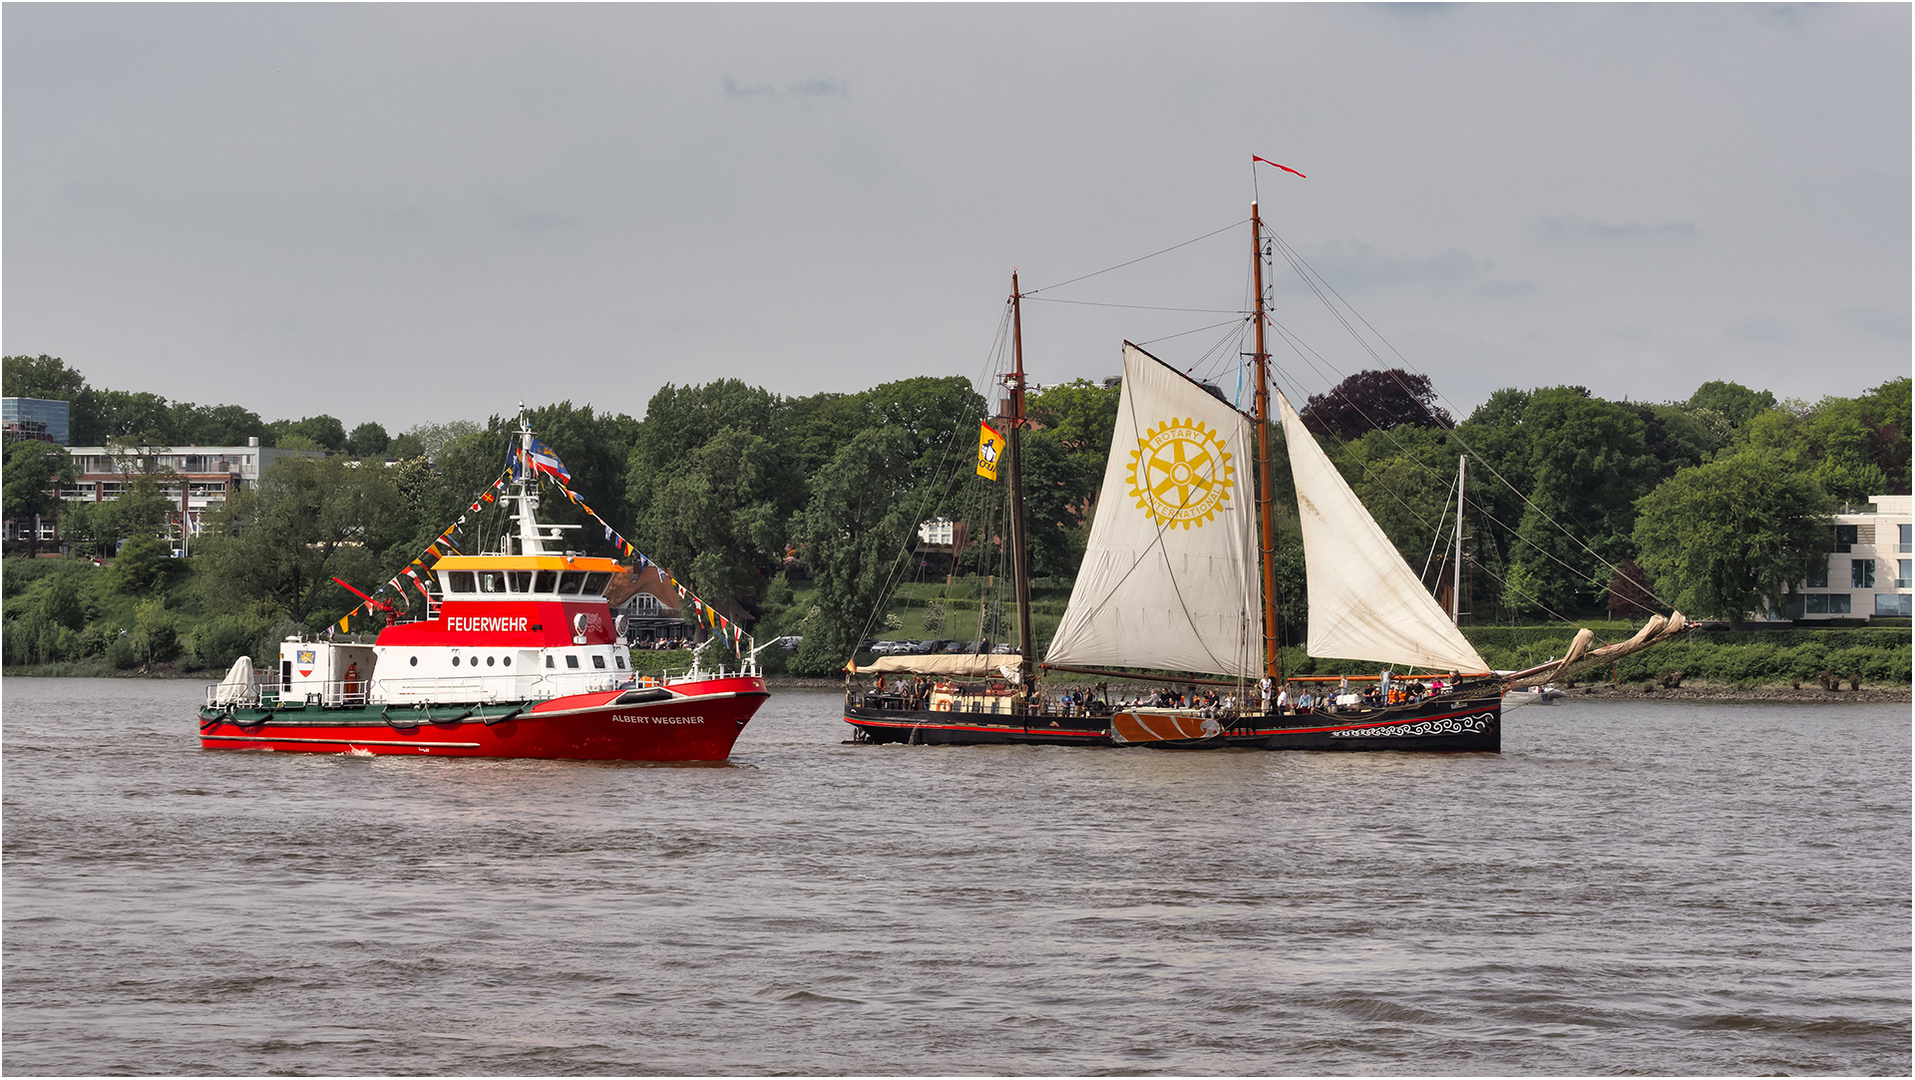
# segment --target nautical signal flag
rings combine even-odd
[[[1005,441],[1004,436],[991,427],[988,423],[981,423],[978,447],[977,474],[994,481],[998,478],[998,462],[1003,452]]]

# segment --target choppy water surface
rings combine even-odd
[[[1501,757],[846,746],[834,693],[777,693],[722,768],[200,752],[193,737],[197,684],[13,679],[4,685],[4,1066],[8,1073],[1619,1073],[1909,1073],[1910,1069],[1910,719],[1908,707],[1808,708],[1582,703],[1512,711]]]

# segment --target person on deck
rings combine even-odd
[[[1277,711],[1281,714],[1289,712],[1290,701],[1287,685],[1279,691],[1276,700]],[[1268,703],[1266,698],[1266,713],[1268,710]]]
[[[1259,686],[1262,710],[1266,714],[1271,713],[1273,694],[1273,680],[1267,675],[1260,680]]]

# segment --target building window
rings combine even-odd
[[[1901,589],[1909,589],[1915,586],[1911,580],[1915,575],[1915,560],[1903,559],[1898,561],[1898,573],[1894,588]]]
[[[1837,593],[1833,594],[1806,594],[1804,598],[1804,614],[1849,614],[1851,610],[1851,596],[1846,593]]]
[[[1897,594],[1891,593],[1887,594],[1877,593],[1875,597],[1875,607],[1874,614],[1878,616],[1910,616],[1915,613],[1915,607],[1910,602],[1915,600],[1915,596],[1905,593]]]
[[[1834,529],[1835,535],[1834,550],[1839,553],[1849,552],[1858,541],[1858,525],[1835,525]]]
[[[1911,552],[1915,547],[1915,525],[1907,524],[1898,525],[1899,532],[1899,551],[1903,553]]]
[[[1856,559],[1851,561],[1851,588],[1873,588],[1875,581],[1875,564],[1873,559]]]
[[[1827,588],[1829,578],[1827,559],[1819,559],[1812,562],[1808,568],[1805,582],[1805,586],[1811,588]]]

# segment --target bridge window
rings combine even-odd
[[[479,592],[491,594],[504,593],[506,589],[504,573],[499,571],[479,571],[476,575]]]
[[[524,593],[532,591],[533,571],[509,571],[506,575],[509,591],[519,593]]]
[[[550,593],[555,591],[558,577],[557,572],[542,570],[537,572],[535,584],[532,591],[540,593]]]
[[[587,575],[583,591],[586,595],[602,596],[611,576],[608,572],[592,572]]]
[[[471,571],[455,571],[447,571],[445,576],[447,591],[453,593],[472,593],[476,591],[474,575]]]
[[[579,595],[586,575],[583,571],[566,571],[561,574],[558,590],[558,595]]]

